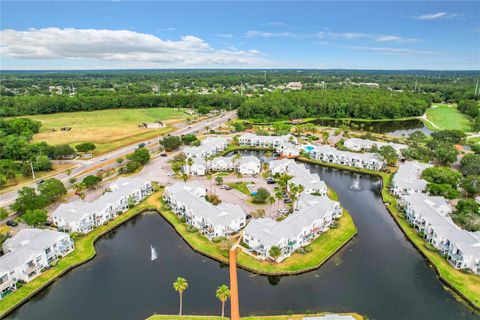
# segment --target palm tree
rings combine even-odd
[[[221,316],[223,319],[224,315],[225,303],[230,296],[230,290],[227,285],[223,284],[216,290],[216,297],[220,300],[222,304],[222,309]]]
[[[187,160],[187,164],[189,169],[189,174],[191,174],[191,166],[192,166],[194,162],[192,158],[188,158]]]
[[[274,196],[270,196],[267,198],[267,202],[270,206],[270,216],[272,216],[272,210],[273,206],[272,206],[275,202],[275,198]]]
[[[269,253],[270,257],[272,257],[275,261],[281,254],[281,249],[277,246],[272,246],[269,251]]]
[[[294,208],[298,209],[298,204],[299,200],[298,202],[300,196],[304,190],[304,186],[302,185],[298,185],[297,188],[298,195],[297,200],[296,207]]]
[[[174,289],[179,293],[179,313],[180,317],[182,314],[182,310],[183,300],[182,302],[183,293],[188,287],[188,283],[186,279],[181,277],[177,277],[176,281],[173,284]]]
[[[275,197],[277,200],[277,209],[279,208],[280,200],[284,199],[283,198],[283,193],[279,188],[275,193]]]

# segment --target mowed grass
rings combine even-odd
[[[44,141],[52,145],[65,144],[75,145],[84,142],[91,142],[96,144],[97,148],[94,152],[95,155],[101,154],[129,144],[135,143],[146,139],[154,137],[159,134],[165,134],[172,130],[171,125],[187,117],[185,113],[174,108],[146,108],[142,109],[114,109],[84,112],[60,113],[44,115],[40,115],[26,116],[28,118],[42,122],[41,133],[34,135],[34,141]],[[167,126],[163,128],[153,129],[139,128],[138,125],[142,123],[152,123],[158,120],[163,121]],[[71,131],[61,131],[61,127],[72,127]]]
[[[432,126],[430,123],[426,122],[428,128],[435,131],[439,130],[460,130],[466,132],[471,131],[471,122],[470,118],[456,109],[458,108],[454,105],[447,105],[443,104],[441,105],[435,105],[428,109],[427,109],[426,113],[427,119],[434,123],[438,128]]]

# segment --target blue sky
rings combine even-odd
[[[480,69],[480,2],[440,1],[408,1],[275,2],[142,2],[138,1],[78,2],[69,1],[51,2],[1,1],[0,69],[79,69],[144,68],[325,68],[386,69],[428,69],[443,70]]]

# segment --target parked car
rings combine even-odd
[[[52,226],[53,222],[51,221],[46,221],[45,224],[45,226]]]
[[[165,153],[160,154],[161,157],[167,157],[167,154]]]
[[[284,208],[281,208],[277,209],[277,212],[281,214],[287,214],[288,212],[288,210]]]
[[[285,203],[292,203],[292,200],[289,198],[284,198],[283,201]]]
[[[227,185],[223,185],[219,188],[226,190],[230,190],[233,188],[231,186]]]
[[[138,148],[141,148],[145,146],[145,143],[140,143],[139,145],[138,143]]]
[[[45,182],[43,181],[45,180],[41,179],[37,181],[36,184],[39,185],[43,184]]]
[[[272,177],[268,177],[266,180],[267,184],[275,184],[276,182],[274,178]]]
[[[172,171],[171,171],[167,173],[167,176],[172,176],[176,174]]]
[[[15,227],[19,224],[13,220],[8,220],[6,223],[6,225],[11,227]]]

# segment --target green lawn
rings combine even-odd
[[[241,317],[242,320],[301,320],[305,317],[310,317],[327,315],[331,313],[313,313],[311,314],[301,314],[285,315],[263,316],[253,316]],[[182,316],[174,315],[153,315],[145,320],[209,320],[225,320],[230,319],[225,317],[224,318],[217,316],[190,316],[186,315]],[[356,313],[341,313],[341,315],[349,315],[353,317],[357,320],[363,320],[364,318],[360,315]]]
[[[238,191],[248,196],[251,196],[251,192],[250,191],[247,187],[247,183],[243,182],[236,182],[234,183],[228,183],[229,186]]]
[[[144,109],[115,109],[83,112],[61,113],[26,116],[28,118],[42,122],[41,132],[34,136],[34,141],[45,141],[50,144],[55,145],[68,143],[74,145],[84,142],[92,142],[96,144],[97,148],[94,153],[99,154],[107,152],[125,145],[134,143],[166,133],[170,132],[172,128],[168,126],[187,117],[185,113],[174,108],[146,108]],[[156,129],[139,128],[137,124],[146,123],[152,123],[156,120],[164,121],[167,127]],[[72,127],[71,131],[60,131],[60,127]]]
[[[465,115],[458,111],[455,105],[447,105],[444,104],[440,105],[435,105],[428,109],[427,109],[426,113],[427,119],[434,123],[436,125],[432,127],[432,124],[425,120],[425,123],[429,129],[436,131],[441,130],[460,130],[466,132],[471,131],[471,122],[468,116]]]

